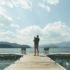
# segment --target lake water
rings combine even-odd
[[[70,70],[70,55],[66,54],[67,55],[62,55],[57,54],[53,55],[47,55],[52,59],[57,63],[58,63],[62,66],[68,70]]]
[[[21,54],[21,49],[19,48],[0,48],[0,54]],[[49,53],[70,53],[70,48],[51,48],[49,51]],[[0,60],[0,70],[2,70],[6,67],[15,62],[15,60],[10,61],[12,60]],[[70,70],[69,68],[70,66],[70,60],[64,59],[64,63],[62,59],[56,61],[59,63],[60,60],[61,62],[65,68],[68,68],[66,69]],[[27,48],[27,54],[35,52],[34,51],[34,49],[33,48],[29,48],[28,50]],[[44,52],[43,48],[40,48],[40,53],[44,53]],[[65,62],[67,65],[64,65]]]
[[[14,54],[21,54],[21,49],[19,48],[0,48],[0,54],[4,53],[7,54],[5,53]],[[70,48],[50,48],[49,51],[49,53],[70,53]],[[33,53],[34,52],[34,48],[29,48],[28,50],[27,48],[27,53]],[[40,52],[40,53],[44,53],[44,52],[43,48],[39,48]]]
[[[3,69],[16,61],[14,60],[0,60],[0,70],[5,70]]]

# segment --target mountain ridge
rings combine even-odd
[[[25,44],[21,45],[16,43],[4,42],[0,42],[0,48],[28,48],[32,47],[28,45],[23,45]]]

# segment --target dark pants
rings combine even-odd
[[[34,52],[35,54],[33,55],[39,55],[39,48],[37,44],[34,48]]]

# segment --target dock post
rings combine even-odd
[[[22,54],[26,54],[26,48],[21,48],[21,52]]]
[[[49,48],[44,48],[45,54],[48,54],[49,52]]]

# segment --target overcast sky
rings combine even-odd
[[[40,44],[56,43],[66,41],[70,41],[70,0],[0,0],[0,41],[4,41],[13,42],[21,44],[24,44],[33,45],[33,37],[37,35],[37,34],[40,35]]]

